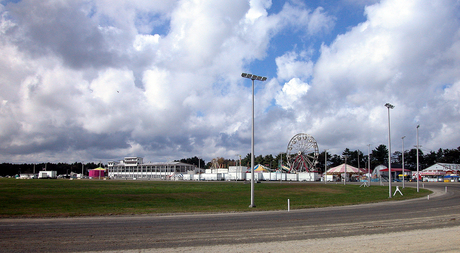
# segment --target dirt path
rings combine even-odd
[[[153,249],[114,251],[117,252],[137,253],[164,252],[168,253],[177,252],[241,252],[287,252],[291,253],[302,252],[415,252],[460,252],[460,240],[458,236],[460,233],[460,226],[447,228],[423,230],[417,230],[394,233],[331,238],[294,241],[274,242],[247,244],[238,244],[211,246],[185,247],[162,249]]]

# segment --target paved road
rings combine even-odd
[[[274,242],[279,241],[313,239],[410,231],[418,229],[442,228],[460,226],[460,183],[425,183],[425,187],[435,191],[430,197],[407,201],[302,210],[237,213],[228,213],[197,215],[152,216],[148,215],[129,216],[50,219],[0,219],[0,250],[10,252],[77,252],[110,250],[159,249],[230,244]]]

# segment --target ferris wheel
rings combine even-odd
[[[317,162],[319,154],[319,151],[317,143],[311,135],[300,133],[292,137],[288,144],[286,153],[288,165],[289,165],[291,172],[304,172],[313,171]]]

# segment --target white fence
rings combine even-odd
[[[283,173],[260,172],[258,173],[254,173],[254,180],[257,181],[320,181],[319,173],[307,172],[295,174]],[[190,180],[213,181],[220,181],[224,180],[226,181],[247,180],[251,180],[252,176],[251,173],[233,172],[234,173],[206,173],[183,176],[183,180]]]
[[[251,173],[247,173],[238,171],[231,171],[220,169],[212,171],[207,169],[208,173],[194,174],[178,173],[168,172],[132,173],[125,172],[115,173],[109,173],[109,178],[122,179],[148,179],[173,180],[196,181],[238,181],[251,180]],[[286,173],[264,172],[255,172],[254,177],[255,181],[319,181],[320,179],[318,173],[310,172],[305,172],[294,174]]]

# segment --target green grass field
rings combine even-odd
[[[330,206],[346,205],[413,198],[425,196],[431,192],[422,188],[418,194],[414,188],[402,189],[404,196],[396,195],[393,199],[388,199],[388,186],[383,186],[360,187],[356,185],[309,183],[268,182],[255,184],[255,208],[249,208],[250,200],[250,185],[242,182],[187,182],[155,181],[79,180],[34,180],[0,179],[0,217],[51,217],[138,214],[178,213],[187,212],[222,212],[245,211],[276,210],[287,210],[287,200],[290,199],[291,209],[310,208]]]

